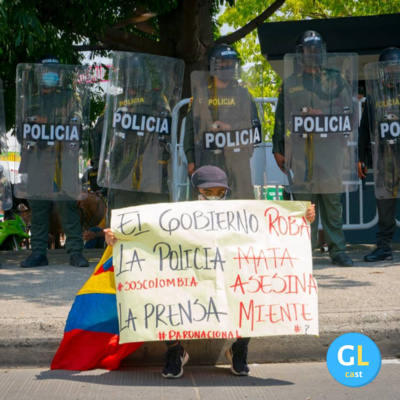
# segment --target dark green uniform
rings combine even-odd
[[[240,143],[235,147],[213,148],[205,150],[202,136],[216,120],[231,125],[233,132],[253,128],[253,124],[259,124],[257,108],[248,90],[240,86],[235,82],[224,88],[216,88],[211,80],[203,97],[195,96],[188,111],[185,128],[184,149],[188,163],[195,163],[196,168],[206,165],[214,165],[225,171],[228,177],[228,184],[231,189],[230,198],[237,199],[254,199],[254,190],[251,177],[250,160],[253,154],[254,148],[253,144],[244,145]]]
[[[49,95],[41,97],[40,101],[36,104],[31,105],[28,109],[28,116],[38,116],[43,118],[47,118],[48,123],[56,124],[59,123],[67,124],[71,119],[75,119],[78,124],[82,121],[82,116],[79,105],[79,99],[75,97],[75,93],[73,91],[69,97],[58,91],[54,91]],[[32,253],[37,253],[46,255],[48,246],[49,236],[49,218],[52,205],[52,200],[44,200],[37,196],[37,199],[28,199],[32,214],[31,221],[31,239]],[[76,200],[59,200],[57,204],[60,214],[63,229],[66,236],[65,247],[69,255],[78,254],[82,253],[83,247],[82,228],[79,213],[79,208]],[[56,153],[53,159],[53,163],[58,160],[67,164],[59,166],[63,171],[63,176],[68,173],[73,175],[68,167],[71,161],[63,158],[62,147],[65,145],[55,142],[54,149]],[[29,157],[28,152],[22,152],[21,168],[29,168],[29,162],[24,164],[24,157]],[[40,149],[41,145],[39,142],[34,151],[47,153],[48,149]],[[50,176],[46,178],[57,185],[57,176]],[[79,177],[76,175],[68,178],[78,183]],[[40,173],[42,171],[28,171],[28,174]],[[77,171],[77,164],[72,167]]]
[[[334,115],[343,113],[343,105],[352,105],[351,94],[348,84],[338,71],[325,69],[319,75],[303,73],[291,75],[283,84],[279,97],[275,117],[275,125],[273,137],[273,153],[285,154],[285,107],[290,107],[286,112],[286,117],[290,116],[289,109],[299,113],[302,107],[310,107],[320,111],[324,114]],[[339,254],[345,252],[346,246],[343,228],[341,193],[313,193],[293,193],[294,199],[302,201],[310,201],[316,205],[316,220],[311,224],[312,232],[312,246],[316,247],[319,219],[320,213],[326,241],[329,247],[329,252],[332,259]],[[327,170],[332,172],[332,178],[341,176],[341,172],[336,170],[342,165],[343,137],[338,135],[333,147],[329,147],[319,154],[313,154],[314,158],[319,157],[320,163],[324,162],[329,163]],[[305,149],[302,154],[294,153],[292,157],[301,157],[300,163],[304,165],[304,160],[307,150]],[[290,98],[285,98],[288,94]]]
[[[158,133],[145,132],[143,136],[138,136],[136,132],[123,129],[117,126],[115,130],[121,132],[120,137],[114,133],[110,158],[111,181],[115,184],[120,184],[120,189],[113,188],[109,190],[108,199],[109,210],[144,204],[160,203],[169,201],[168,175],[168,168],[170,157],[170,153],[167,143],[167,138],[162,138]],[[134,94],[130,97],[122,96],[116,97],[113,109],[132,114],[151,116],[170,116],[170,109],[166,98],[158,91],[147,90],[139,94]],[[95,155],[95,159],[99,157]]]
[[[391,244],[396,228],[396,213],[397,197],[392,198],[376,198],[376,204],[378,212],[378,220],[377,247],[385,251],[391,251]],[[358,148],[358,156],[359,162],[363,163],[368,167],[371,163],[371,157],[370,153],[371,149],[370,116],[369,117],[370,105],[370,100],[368,97],[363,110],[359,129]],[[387,154],[387,150],[394,150],[389,148],[393,146],[397,155],[397,161],[399,160],[398,154],[400,154],[399,149],[399,142],[390,145],[383,143],[379,143],[379,150],[381,153],[380,160],[382,164],[392,162],[396,160],[390,159],[396,156],[392,154]],[[387,104],[397,104],[398,108],[400,105],[400,96],[398,90],[394,90],[391,98],[387,98]],[[382,182],[385,178],[385,165],[381,165],[377,170],[383,188]]]

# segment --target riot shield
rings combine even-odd
[[[289,192],[296,193],[341,193],[345,191],[354,191],[358,189],[357,166],[358,113],[357,90],[357,55],[350,53],[332,54],[328,53],[319,67],[301,67],[297,60],[298,54],[287,54],[284,58],[285,78],[283,87],[285,116],[285,166],[289,184],[285,189]]]
[[[10,210],[13,205],[11,182],[10,177],[9,156],[8,141],[6,133],[5,114],[4,108],[4,104],[3,87],[2,80],[0,80],[0,151],[1,155],[0,164],[0,212],[2,215],[2,211]]]
[[[112,66],[107,94],[107,105],[104,117],[98,180],[99,185],[122,190],[164,194],[169,194],[170,171],[171,111],[180,99],[184,69],[184,61],[172,58],[136,53],[115,52],[112,59]]]
[[[200,71],[194,71],[191,75],[192,92],[193,100],[191,106],[191,114],[194,140],[193,144],[196,168],[206,165],[215,165],[226,172],[230,189],[230,199],[255,199],[251,173],[250,160],[253,154],[255,145],[261,143],[262,139],[261,125],[256,104],[245,86],[234,80],[227,81],[221,86],[208,72]],[[186,129],[186,134],[190,134],[190,130]]]
[[[367,64],[365,68],[366,83],[368,102],[368,110],[370,127],[374,173],[375,194],[377,198],[383,199],[388,198],[399,198],[400,172],[400,64],[398,61],[387,61]]]
[[[21,147],[21,161],[15,186],[15,196],[19,198],[50,200],[63,200],[80,199],[87,192],[83,186],[81,179],[82,167],[87,159],[87,150],[88,140],[90,88],[84,79],[86,67],[82,66],[50,64],[18,64],[17,69],[16,133],[16,137]]]

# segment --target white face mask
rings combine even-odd
[[[226,193],[223,197],[215,196],[206,196],[202,194],[199,194],[198,196],[198,200],[224,200],[226,197]]]

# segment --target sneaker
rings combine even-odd
[[[343,267],[349,267],[354,266],[354,262],[344,253],[339,253],[332,259],[332,263],[333,265],[337,265]]]
[[[72,254],[70,257],[70,265],[76,267],[87,267],[89,266],[89,262],[84,258],[82,254],[78,253],[79,254]]]
[[[391,250],[387,250],[380,248],[376,248],[374,251],[364,257],[364,261],[369,262],[373,262],[387,260],[393,260],[393,258]]]
[[[39,253],[32,253],[29,257],[20,263],[21,268],[27,268],[45,266],[49,265],[48,261],[47,256]]]
[[[189,358],[188,354],[181,345],[177,345],[168,348],[167,352],[164,354],[163,358],[166,363],[164,368],[161,375],[165,378],[179,378],[184,374],[183,366],[188,362]]]
[[[232,347],[226,350],[225,354],[231,365],[231,371],[234,375],[241,376],[245,376],[249,375],[250,370],[247,364],[247,347],[238,347],[234,350],[232,345]]]

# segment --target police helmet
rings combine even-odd
[[[227,44],[218,44],[211,48],[208,56],[208,60],[210,72],[210,76],[216,77],[223,81],[234,80],[240,78],[240,69],[241,61],[239,56],[235,49],[231,46]]]
[[[391,47],[384,49],[380,54],[379,58],[379,62],[394,61],[400,61],[400,49],[395,47]]]
[[[298,36],[296,40],[296,48],[297,60],[299,64],[303,66],[314,67],[323,66],[326,62],[326,45],[321,35],[317,32],[312,30],[308,30]]]
[[[383,68],[381,72],[383,76],[383,80],[387,85],[391,86],[396,84],[400,84],[400,49],[395,47],[390,47],[383,50],[380,54],[379,58],[379,62],[382,63]]]
[[[39,60],[39,64],[43,64],[41,79],[41,83],[44,88],[50,89],[56,87],[60,81],[60,77],[57,70],[51,67],[59,64],[58,58],[52,55],[46,55]]]

